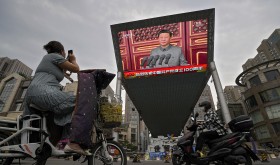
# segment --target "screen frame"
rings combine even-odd
[[[213,61],[214,45],[214,25],[215,9],[213,9],[215,8],[209,9],[184,13],[153,18],[141,20],[130,22],[111,25],[111,30],[116,60],[118,72],[122,72],[122,80],[124,80],[124,72],[122,64],[122,60],[120,51],[119,42],[119,38],[118,33],[124,31],[142,28],[167,24],[173,23],[190,21],[202,19],[207,19],[208,21],[207,46],[207,54],[208,58],[207,69],[207,71],[210,65],[211,64],[209,63]]]

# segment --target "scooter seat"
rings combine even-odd
[[[227,139],[229,139],[239,134],[240,133],[236,132],[234,133],[228,134],[220,138],[212,140],[207,143],[212,144],[213,144],[223,141]]]
[[[31,104],[28,106],[34,109],[42,112],[46,112],[50,110],[48,110],[44,109],[34,104]]]

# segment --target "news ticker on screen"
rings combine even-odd
[[[180,66],[164,68],[142,69],[144,70],[130,71],[124,72],[124,77],[125,79],[129,79],[145,77],[158,76],[176,74],[181,74],[193,72],[205,72],[207,69],[207,64],[201,64],[199,65],[194,65]]]

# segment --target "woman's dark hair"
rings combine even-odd
[[[48,53],[56,53],[61,54],[62,51],[64,51],[64,47],[60,42],[56,41],[50,41],[49,43],[43,46],[43,47],[47,52]]]

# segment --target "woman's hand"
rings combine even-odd
[[[59,65],[59,66],[61,69],[76,73],[79,72],[80,68],[79,70],[79,65],[77,64],[75,55],[73,54],[69,54],[68,60],[60,64]]]
[[[69,62],[71,62],[72,63],[76,61],[76,58],[74,54],[69,54],[69,58],[68,56],[69,60],[68,58]]]

